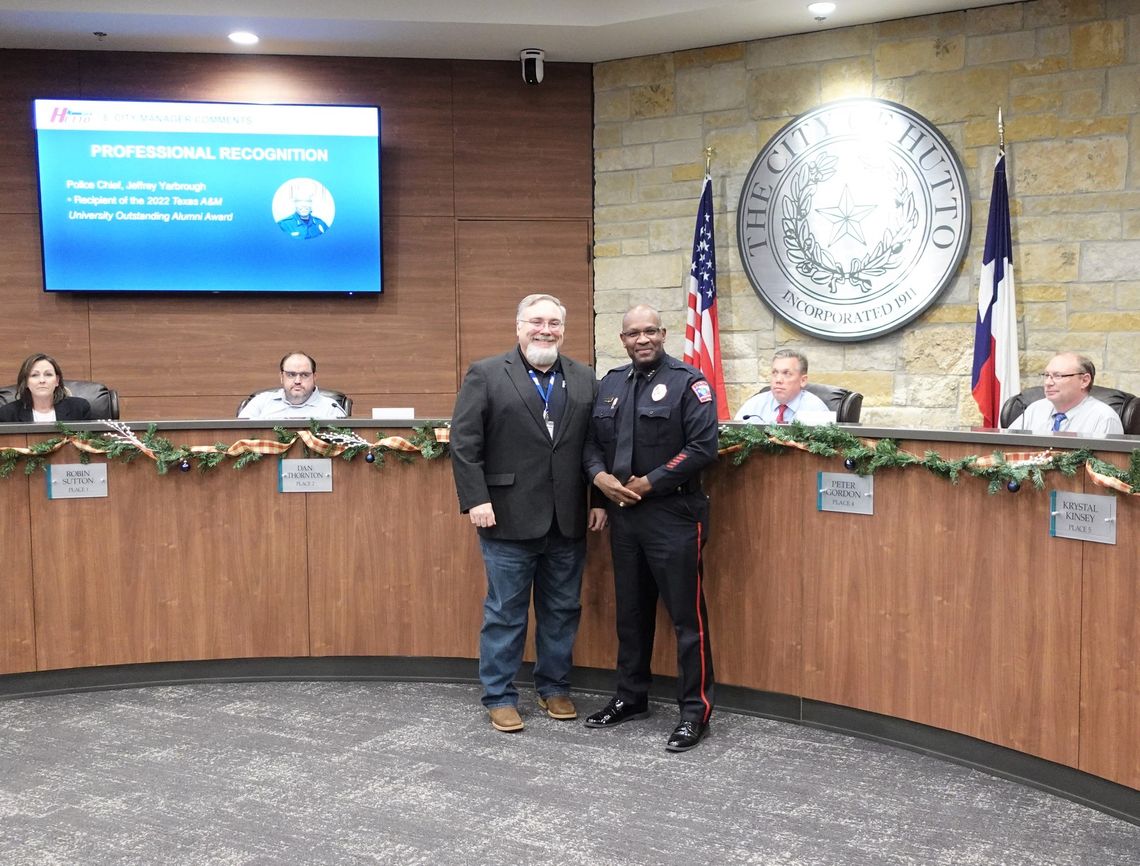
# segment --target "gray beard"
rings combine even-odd
[[[536,342],[532,342],[526,347],[525,354],[527,359],[530,364],[536,367],[548,367],[554,364],[558,357],[558,347],[553,344],[541,344]]]

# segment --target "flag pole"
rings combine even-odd
[[[998,111],[999,149],[995,164],[979,286],[971,383],[971,390],[986,427],[997,428],[1001,426],[1001,411],[1008,400],[1021,390],[1010,212],[1005,160],[1004,129],[1000,105]]]
[[[709,145],[703,149],[705,160],[705,174],[700,193],[689,272],[685,281],[686,291],[686,323],[683,361],[695,367],[708,381],[694,392],[703,403],[715,399],[719,422],[731,419],[725,390],[723,366],[721,361],[717,304],[715,241],[711,175],[711,160],[715,149]]]

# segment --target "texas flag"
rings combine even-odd
[[[999,151],[994,174],[979,291],[972,376],[972,394],[984,418],[984,427],[999,427],[1000,410],[1005,400],[1020,392],[1017,327],[1008,192],[1005,171],[1005,152]]]

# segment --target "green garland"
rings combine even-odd
[[[786,426],[726,425],[719,429],[719,449],[732,453],[732,465],[740,465],[754,453],[784,454],[794,445],[822,457],[842,457],[846,470],[868,476],[880,470],[918,466],[956,485],[963,474],[985,480],[992,495],[1004,488],[1014,491],[1028,481],[1037,489],[1045,488],[1045,474],[1055,470],[1070,478],[1086,465],[1099,474],[1127,483],[1132,494],[1140,491],[1140,449],[1131,452],[1128,470],[1123,470],[1096,457],[1088,450],[1062,451],[1038,462],[1010,464],[1002,451],[994,451],[991,463],[980,465],[978,454],[949,461],[932,449],[920,457],[900,449],[897,440],[882,437],[871,444],[834,425],[813,427],[796,422]],[[145,453],[137,444],[124,437],[86,431],[77,433],[57,423],[60,435],[28,446],[29,455],[11,448],[0,449],[0,478],[9,477],[22,461],[26,476],[45,466],[48,455],[71,439],[103,453],[110,460],[131,463]],[[238,471],[266,456],[250,450],[231,457],[227,444],[218,441],[211,450],[195,451],[159,435],[153,423],[136,440],[153,455],[157,473],[165,476],[173,466],[187,472],[195,463],[202,474],[230,461]],[[404,464],[415,461],[414,453],[366,441],[349,429],[311,422],[309,431],[324,443],[342,445],[341,459],[350,462],[361,457],[379,469],[390,455]],[[413,435],[408,439],[423,460],[434,460],[449,455],[449,443],[436,440],[433,430],[449,426],[444,421],[432,421],[413,428]],[[279,426],[272,428],[277,441],[285,445],[299,441],[295,432]],[[90,463],[91,453],[80,449],[79,462]],[[313,452],[302,443],[307,457]]]
[[[1085,464],[1100,474],[1123,481],[1133,494],[1140,491],[1140,450],[1131,451],[1129,470],[1122,470],[1096,457],[1088,450],[1065,451],[1031,464],[1010,465],[1002,451],[994,451],[992,465],[978,465],[979,455],[970,455],[954,460],[945,460],[937,451],[927,450],[922,457],[900,450],[897,440],[882,438],[870,446],[863,440],[834,425],[811,427],[793,421],[790,425],[771,426],[745,425],[721,426],[719,433],[719,445],[722,451],[731,451],[733,465],[740,465],[756,451],[769,454],[787,453],[791,444],[805,448],[810,453],[825,457],[842,457],[848,470],[861,475],[871,475],[881,469],[899,469],[918,465],[956,485],[963,474],[987,480],[989,494],[998,493],[1003,487],[1014,492],[1028,481],[1037,489],[1044,489],[1046,473],[1054,470],[1072,478]]]
[[[60,435],[29,445],[27,455],[14,448],[0,448],[0,478],[9,477],[22,460],[25,476],[45,467],[48,456],[68,441],[78,442],[104,455],[110,461],[130,463],[144,455],[144,448],[152,453],[157,473],[165,476],[173,466],[187,472],[194,464],[204,474],[229,460],[238,471],[259,460],[266,454],[253,450],[231,456],[226,443],[218,442],[209,450],[194,451],[189,445],[177,445],[157,433],[157,426],[152,424],[133,441],[121,435],[111,435],[90,431],[75,432],[62,424],[56,424]],[[349,429],[322,425],[314,420],[308,430],[324,443],[342,445],[341,458],[349,462],[361,456],[378,469],[390,454],[402,462],[414,462],[413,453],[378,443],[369,443]],[[447,427],[447,422],[427,422],[413,429],[413,434],[407,441],[414,445],[422,460],[433,460],[445,456],[449,445],[436,439],[432,430]],[[295,432],[279,426],[272,429],[278,443],[291,445],[299,440]],[[89,463],[92,455],[88,450],[79,449],[80,463]],[[302,443],[306,456],[313,456],[310,448]]]

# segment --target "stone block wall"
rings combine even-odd
[[[684,339],[685,286],[706,146],[716,148],[712,165],[722,354],[731,410],[766,382],[772,352],[779,347],[800,348],[811,360],[810,378],[864,392],[863,422],[904,427],[941,427],[981,423],[969,389],[977,290],[997,141],[996,109],[1004,112],[1023,387],[1038,384],[1037,376],[1056,349],[1086,352],[1098,364],[1098,382],[1140,394],[1140,3],[1135,0],[1037,0],[1014,4],[598,64],[595,68],[595,345],[599,372],[627,361],[618,339],[621,315],[630,303],[649,302],[664,311],[669,351],[680,358]],[[849,97],[880,97],[905,105],[939,126],[965,165],[974,207],[970,249],[954,281],[921,317],[889,335],[867,342],[840,343],[818,340],[776,320],[754,291],[741,265],[735,237],[737,203],[744,177],[762,146],[792,117],[826,102]]]

